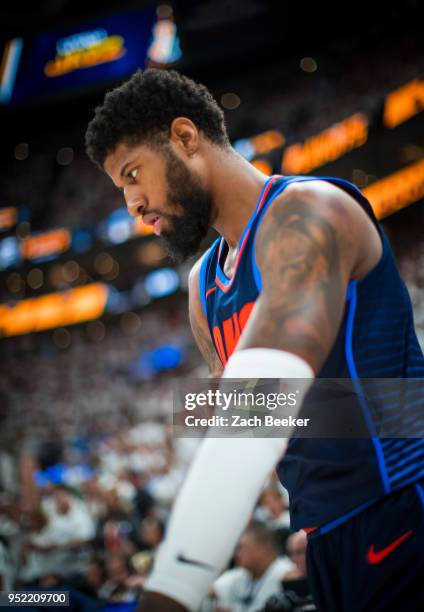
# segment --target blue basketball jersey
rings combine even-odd
[[[289,492],[292,529],[320,526],[322,531],[331,528],[386,495],[424,476],[424,440],[415,438],[388,439],[375,436],[372,412],[361,389],[361,378],[424,378],[424,357],[414,330],[412,307],[406,287],[399,275],[389,243],[367,200],[354,185],[342,179],[330,177],[294,176],[272,176],[266,182],[250,220],[241,237],[233,276],[229,280],[223,270],[222,259],[226,246],[223,238],[218,238],[203,257],[200,272],[200,296],[214,346],[223,366],[234,350],[261,290],[261,276],[255,261],[255,236],[264,215],[272,201],[291,183],[318,179],[327,181],[343,189],[357,201],[374,222],[382,239],[383,251],[380,261],[361,281],[351,281],[348,286],[344,314],[335,343],[318,376],[325,378],[351,378],[370,434],[369,439],[312,439],[291,437],[285,456],[276,469],[280,479]],[[379,421],[393,418],[413,406],[413,415],[424,408],[423,396],[402,398],[395,391],[379,403]]]

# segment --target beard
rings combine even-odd
[[[166,163],[166,177],[168,185],[167,192],[167,206],[176,207],[182,209],[182,215],[170,214],[162,215],[168,220],[169,229],[162,231],[161,236],[164,240],[168,256],[175,261],[181,263],[189,257],[197,253],[203,240],[206,236],[210,225],[212,202],[211,194],[203,188],[199,178],[189,171],[185,163],[170,149],[166,149],[165,155]]]

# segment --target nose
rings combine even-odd
[[[128,211],[131,216],[136,217],[142,214],[145,207],[145,204],[142,197],[133,193],[129,192],[126,186],[124,189],[124,196],[127,206]]]
[[[136,217],[142,215],[142,214],[144,207],[141,201],[134,201],[134,200],[127,203],[127,207],[128,211],[131,216]]]

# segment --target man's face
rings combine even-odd
[[[197,252],[210,224],[212,203],[210,193],[203,187],[199,176],[187,166],[185,162],[174,152],[170,145],[164,145],[163,150],[158,151],[146,145],[128,146],[121,143],[105,160],[104,167],[116,186],[122,188],[129,212],[133,216],[142,216],[144,224],[152,225],[155,233],[163,238],[170,256],[180,262]]]
[[[237,565],[246,569],[253,572],[256,567],[258,558],[262,552],[260,547],[256,541],[253,535],[247,532],[242,535],[239,541],[236,551],[236,561]]]
[[[270,513],[273,517],[277,518],[283,513],[286,508],[283,498],[279,494],[279,493],[271,489],[266,489],[263,493],[261,499],[261,505],[265,507]]]
[[[124,560],[118,557],[113,557],[106,560],[106,574],[108,578],[117,582],[122,582],[127,579],[128,575],[128,571]]]
[[[59,490],[55,493],[56,510],[60,515],[67,514],[71,509],[71,504],[69,496],[65,491]]]

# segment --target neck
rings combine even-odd
[[[225,240],[231,250],[235,250],[254,210],[262,189],[268,177],[259,171],[232,149],[223,152],[214,149],[211,153],[211,178],[213,206],[212,226]]]

